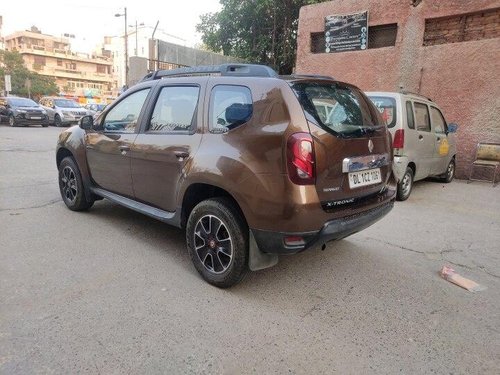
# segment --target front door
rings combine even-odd
[[[435,139],[434,155],[432,167],[431,172],[434,175],[438,175],[443,174],[446,170],[450,157],[449,155],[450,151],[450,146],[447,134],[447,126],[443,116],[437,107],[430,106],[431,114],[432,131],[434,135]]]
[[[416,169],[415,180],[426,178],[431,172],[431,167],[433,163],[435,142],[435,137],[431,130],[431,127],[429,111],[427,104],[414,101],[415,124],[417,131],[417,135],[418,139],[416,143],[416,156],[415,161],[417,166]]]
[[[157,99],[154,105],[148,106],[148,114],[145,118],[144,124],[132,147],[131,154],[131,170],[133,187],[136,199],[149,205],[171,212],[176,210],[176,199],[184,168],[192,161],[193,156],[201,141],[201,116],[198,112],[200,93],[202,85],[176,85],[170,78],[167,83],[162,82],[154,95]]]
[[[96,130],[88,130],[86,136],[86,143],[87,159],[92,179],[99,187],[124,196],[134,197],[130,169],[130,149],[137,136],[138,123],[140,123],[144,105],[150,89],[146,88],[132,93],[125,97],[112,108],[105,116]]]

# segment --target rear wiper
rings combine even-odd
[[[385,125],[380,125],[376,126],[365,126],[360,128],[362,134],[372,134],[381,129],[385,127]]]

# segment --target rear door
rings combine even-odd
[[[356,87],[342,83],[332,82],[317,82],[300,81],[291,85],[301,103],[310,125],[310,130],[314,140],[314,148],[316,164],[316,187],[318,195],[321,201],[340,200],[369,195],[378,193],[385,185],[390,175],[392,161],[390,139],[387,128],[377,109],[369,99]],[[315,107],[319,102],[322,107],[328,104],[326,121],[322,120],[321,109]]]
[[[434,159],[435,135],[432,133],[429,110],[427,104],[417,101],[413,101],[414,106],[415,122],[418,139],[415,152],[415,158],[414,158],[416,166],[415,180],[422,179],[428,176],[431,172]]]
[[[154,99],[148,107],[148,113],[144,124],[131,149],[131,170],[133,187],[136,199],[150,205],[172,212],[176,210],[176,201],[179,184],[185,166],[192,161],[193,156],[201,141],[202,119],[202,101],[206,78],[193,78],[194,84],[175,83],[174,79],[163,80],[157,87],[154,94]]]
[[[447,125],[441,112],[435,106],[430,106],[432,130],[435,138],[433,163],[431,169],[431,174],[438,175],[445,172],[449,162],[450,145],[447,134]]]
[[[98,186],[115,193],[129,197],[134,197],[131,175],[130,154],[131,147],[137,136],[138,125],[142,120],[144,112],[144,105],[150,93],[150,88],[143,88],[130,93],[115,104],[101,121],[98,129],[86,131],[86,144],[87,160],[92,178]]]

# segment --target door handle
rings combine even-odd
[[[187,158],[189,156],[189,152],[185,151],[174,151],[175,156],[181,161],[185,158]]]
[[[120,147],[119,145],[119,150],[124,151],[129,151],[130,149],[131,148],[127,145],[121,145]]]
[[[419,140],[422,140],[424,138],[423,135],[419,135]]]
[[[437,142],[439,142],[441,140],[438,136],[437,138]]]
[[[90,145],[86,145],[86,149],[93,150],[94,148],[94,147]]]

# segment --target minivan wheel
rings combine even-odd
[[[397,198],[399,201],[403,201],[407,199],[410,195],[412,189],[414,176],[413,171],[410,167],[407,167],[407,168],[403,177],[399,183],[398,182],[397,193]]]
[[[56,127],[60,127],[62,126],[62,122],[60,117],[57,113],[54,118],[54,123]]]
[[[446,173],[445,173],[443,178],[442,179],[445,183],[449,183],[454,179],[455,173],[455,161],[453,158],[448,165],[447,168]]]
[[[84,192],[83,181],[78,166],[72,157],[65,157],[59,165],[59,186],[61,195],[64,202],[69,209],[75,211],[80,211],[89,209],[93,205],[94,201],[92,200],[87,200]]]
[[[16,122],[14,117],[15,116],[11,115],[9,117],[8,123],[9,121],[9,125],[12,127],[15,127],[16,126]]]
[[[221,288],[228,288],[240,282],[247,272],[248,256],[248,229],[236,206],[227,198],[220,197],[203,201],[194,208],[188,218],[186,229],[186,240],[189,253],[195,267],[200,274],[208,283]]]

